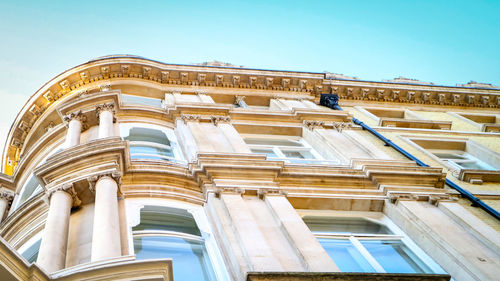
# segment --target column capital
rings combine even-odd
[[[211,122],[216,126],[220,123],[230,123],[231,119],[230,116],[212,116],[214,115],[210,116]]]
[[[5,189],[0,191],[0,199],[2,199],[6,200],[9,205],[12,203],[14,196],[14,192],[13,192],[9,190],[5,190]]]
[[[96,115],[99,120],[100,114],[103,111],[109,111],[113,114],[113,118],[115,118],[114,116],[116,112],[115,111],[115,105],[112,101],[112,103],[108,103],[100,104],[95,106],[96,114]]]
[[[72,121],[73,120],[77,120],[81,122],[82,124],[87,121],[85,120],[87,119],[86,117],[81,110],[77,110],[79,111],[72,112],[65,115],[64,114],[63,121],[68,122]]]
[[[55,192],[57,192],[62,191],[67,193],[71,196],[72,200],[72,204],[74,208],[75,207],[80,206],[82,202],[79,198],[77,193],[73,186],[73,183],[64,183],[48,191],[48,196],[49,200]]]
[[[111,171],[113,172],[108,172],[102,173],[88,177],[87,180],[89,184],[89,188],[91,192],[95,193],[95,186],[98,180],[103,177],[109,177],[116,181],[119,187],[121,184],[122,173],[121,173],[117,171]]]

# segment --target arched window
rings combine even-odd
[[[120,125],[120,133],[123,139],[130,141],[130,149],[131,159],[167,160],[168,161],[183,161],[182,154],[178,147],[175,135],[172,129],[166,128],[159,126],[147,124],[127,123]]]
[[[213,281],[217,280],[209,257],[205,246],[205,242],[193,216],[185,210],[176,208],[157,206],[146,206],[140,210],[140,223],[132,228],[134,248],[136,259],[140,260],[145,259],[172,258],[173,263],[174,280]]]

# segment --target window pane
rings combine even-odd
[[[165,156],[170,157],[174,157],[172,152],[170,149],[158,148],[159,147],[141,146],[131,145],[130,148],[130,153],[133,154],[148,154]]]
[[[315,217],[307,216],[303,218],[303,219],[312,232],[317,233],[353,234],[393,234],[386,226],[361,218],[333,218]]]
[[[192,215],[185,210],[173,208],[154,206],[145,206],[140,213],[141,223],[133,228],[134,231],[141,230],[159,230],[172,231],[194,235],[201,236],[201,234]]]
[[[278,154],[277,156],[272,149],[251,149],[252,153],[260,154],[264,154],[267,155],[268,158],[278,158]]]
[[[430,269],[400,241],[387,241],[368,240],[360,242],[368,251],[387,272],[394,273],[431,273]]]
[[[352,244],[349,240],[335,239],[321,238],[317,239],[332,259],[342,272],[376,272],[357,250]]]
[[[143,141],[152,142],[165,145],[170,146],[170,142],[166,134],[160,130],[158,130],[147,128],[134,127],[132,128],[131,128],[128,136],[124,138],[125,140],[134,141]]]
[[[32,175],[25,186],[22,192],[21,197],[19,201],[19,205],[20,204],[24,202],[30,198],[31,196],[35,195],[35,191],[40,184],[39,183],[37,179],[34,175]]]
[[[442,159],[468,159],[464,156],[456,153],[434,153],[436,156]]]
[[[137,104],[153,106],[157,107],[161,107],[161,101],[160,99],[150,98],[132,95],[126,95],[122,94],[121,97],[124,103],[129,104]]]
[[[159,236],[146,236],[144,237],[134,237],[134,247],[137,260],[164,258],[172,258],[173,262],[173,266],[174,280],[198,281],[201,280],[216,280],[207,255],[203,242],[184,239],[179,237]]]
[[[307,159],[315,159],[315,158],[309,151],[305,150],[297,151],[289,150],[285,150],[281,149],[282,153],[288,158],[292,158]]]
[[[38,255],[41,242],[41,239],[40,239],[37,241],[24,251],[21,255],[30,263],[36,262]]]
[[[248,138],[244,140],[247,144],[262,145],[282,146],[294,146],[301,147],[303,146],[300,142],[291,140],[283,139],[256,139]]]

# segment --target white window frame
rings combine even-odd
[[[123,139],[129,135],[131,129],[135,127],[151,129],[160,131],[164,133],[167,137],[170,143],[170,146],[157,143],[153,142],[141,141],[131,141],[130,144],[131,147],[135,145],[146,147],[150,147],[164,149],[168,149],[172,151],[173,157],[156,154],[142,153],[131,153],[131,160],[148,161],[171,161],[181,163],[185,163],[185,159],[180,148],[176,137],[173,129],[157,125],[145,123],[139,123],[135,122],[133,123],[121,123],[119,127],[120,129],[120,135]],[[156,159],[144,158],[133,158],[133,156],[153,156],[162,159],[160,160]]]
[[[461,164],[470,163],[474,163],[477,165],[485,167],[477,170],[493,171],[498,169],[492,166],[487,163],[463,150],[452,150],[430,149],[426,149],[431,153],[441,160],[445,162],[457,170],[467,169],[471,169],[473,168],[468,168],[461,166]],[[460,158],[448,158],[439,156],[440,153],[452,154]]]
[[[280,160],[286,163],[301,164],[305,163],[314,164],[314,163],[321,164],[337,164],[341,163],[337,160],[329,160],[325,159],[303,138],[299,136],[290,136],[268,135],[246,134],[241,135],[244,140],[249,139],[258,139],[263,141],[268,140],[282,140],[291,141],[301,145],[299,146],[273,145],[259,144],[247,144],[251,150],[256,149],[263,149],[272,150],[274,154],[279,157],[268,157],[267,160]],[[314,158],[298,158],[288,157],[282,152],[287,150],[299,152],[301,151],[305,151],[311,154]]]
[[[156,234],[174,237],[181,237],[200,241],[204,241],[205,247],[217,281],[230,281],[229,272],[226,266],[219,248],[215,237],[211,228],[203,206],[167,199],[156,199],[134,198],[130,198],[125,200],[129,237],[129,253],[135,254],[133,242],[134,235],[143,236],[152,236]],[[169,231],[132,231],[132,228],[140,223],[140,210],[146,206],[153,206],[183,209],[192,215],[201,234],[201,240],[198,236],[188,234]]]
[[[393,234],[349,234],[341,233],[337,234],[333,233],[313,233],[317,238],[342,239],[348,239],[356,249],[363,256],[376,272],[386,272],[376,260],[366,249],[361,243],[360,240],[386,240],[399,241],[410,250],[413,255],[417,256],[423,264],[425,264],[431,272],[424,274],[446,274],[446,272],[430,257],[419,247],[396,225],[387,217],[383,213],[375,212],[336,211],[300,210],[296,210],[302,218],[307,216],[320,217],[324,217],[325,219],[340,218],[357,218],[366,219],[375,223],[383,225],[389,229]]]

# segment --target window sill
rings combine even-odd
[[[461,169],[459,172],[458,179],[473,184],[481,184],[484,182],[500,182],[500,171],[496,170],[497,171],[487,170],[481,170],[465,169]]]
[[[246,281],[312,281],[316,280],[333,281],[363,281],[367,280],[382,281],[429,281],[450,281],[450,275],[444,274],[413,274],[391,273],[368,273],[346,272],[249,272]]]

